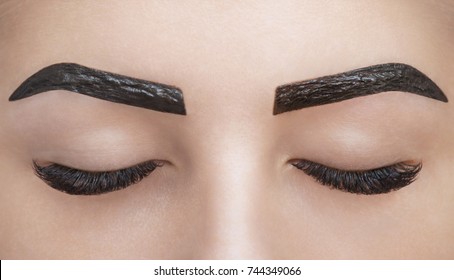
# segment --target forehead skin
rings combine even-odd
[[[453,171],[454,107],[454,52],[454,9],[448,1],[123,1],[0,1],[0,180],[5,181],[0,186],[0,258],[438,258],[453,258],[454,226],[452,219],[454,192],[450,175]],[[185,177],[175,179],[175,186],[158,195],[144,186],[90,199],[71,198],[44,188],[31,174],[28,163],[31,158],[16,141],[11,116],[17,113],[7,99],[20,83],[39,69],[58,62],[72,62],[98,69],[176,86],[183,90],[187,115],[184,120],[168,116],[168,124],[176,127],[184,159],[174,165],[188,166]],[[420,139],[424,152],[408,154],[426,160],[423,191],[399,192],[395,195],[363,198],[314,187],[303,190],[308,180],[293,187],[283,186],[282,172],[269,172],[284,155],[273,152],[287,143],[278,135],[287,127],[299,127],[303,118],[337,119],[336,112],[349,112],[345,106],[325,108],[278,117],[272,116],[275,89],[278,85],[388,62],[407,63],[424,72],[441,87],[451,102],[444,105],[414,98],[407,102],[417,108],[399,111],[407,96],[385,97],[393,103],[386,123],[390,126],[402,113],[404,120],[410,120],[418,113],[437,134]],[[382,106],[379,96],[367,100],[348,103],[357,107],[356,117]],[[130,120],[132,114],[112,114],[112,118]],[[313,150],[317,152],[317,139],[310,135]],[[317,131],[318,127],[308,124],[307,131]],[[357,156],[371,165],[369,156]],[[387,233],[387,240],[373,241]],[[422,128],[413,123],[415,134]],[[32,102],[27,100],[27,108],[33,108]],[[163,117],[154,113],[149,118]],[[147,130],[142,125],[136,130]]]

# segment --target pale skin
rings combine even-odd
[[[251,259],[454,259],[454,119],[454,6],[446,1],[217,1],[0,1],[0,259],[97,259]],[[272,116],[275,86],[372,65],[390,62],[407,63],[421,70],[438,84],[451,102],[445,103],[398,92],[379,94]],[[8,98],[21,82],[43,67],[60,62],[73,62],[94,68],[180,87],[184,94],[187,116],[173,115],[58,91],[50,92],[16,102],[9,102]],[[369,196],[346,193],[323,186],[290,164],[290,159],[309,159],[342,169],[368,169],[403,160],[418,160],[424,164],[418,179],[410,185],[392,193]],[[122,190],[94,196],[72,196],[50,188],[34,174],[31,165],[33,159],[64,164],[87,170],[115,170],[153,159],[164,160],[168,163],[137,184]]]

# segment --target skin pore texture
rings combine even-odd
[[[454,255],[454,179],[454,106],[454,53],[454,9],[449,1],[128,1],[0,1],[0,259],[46,258],[219,259],[281,259],[452,259]],[[410,65],[435,82],[436,99],[408,93],[406,88],[386,88],[387,93],[370,95],[272,115],[280,86],[389,63]],[[64,87],[11,102],[9,98],[25,80],[41,69],[59,63],[69,63],[164,86],[175,93],[177,111],[138,107],[77,94]],[[400,163],[421,163],[422,167],[415,181],[396,191],[374,195],[360,195],[329,188],[293,165],[296,160],[304,160],[340,170],[365,171]],[[121,190],[90,196],[69,195],[52,188],[35,174],[33,161],[46,166],[54,164],[95,172],[119,170],[153,160],[165,163],[139,182]],[[442,102],[438,88],[450,102]],[[136,92],[125,90],[119,97]]]

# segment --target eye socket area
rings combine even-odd
[[[97,195],[123,189],[140,182],[146,177],[150,175],[155,169],[164,165],[164,161],[150,160],[133,166],[117,170],[109,171],[88,171],[77,169],[63,165],[54,163],[47,165],[42,165],[33,160],[33,167],[35,174],[49,186],[59,191],[72,195]]]
[[[295,167],[311,177],[321,184],[328,187],[346,192],[364,195],[373,195],[386,193],[397,190],[409,185],[416,180],[418,175],[422,168],[422,162],[401,162],[377,168],[366,170],[343,170],[326,166],[309,160],[294,160],[290,163]]]

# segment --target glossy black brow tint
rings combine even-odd
[[[275,100],[273,114],[275,115],[294,110],[338,102],[358,97],[389,91],[401,91],[416,94],[444,102],[448,102],[447,98],[442,91],[433,81],[420,71],[409,65],[397,63],[389,63],[366,67],[338,74],[326,76],[314,79],[278,86],[276,90]]]
[[[13,101],[25,98],[44,92],[54,90],[65,90],[117,103],[140,107],[162,112],[184,115],[186,114],[182,91],[176,87],[120,75],[90,68],[80,65],[72,63],[59,63],[44,68],[31,76],[18,87],[8,100]]]

